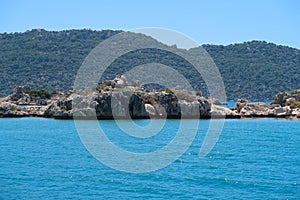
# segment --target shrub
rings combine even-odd
[[[42,99],[49,99],[51,96],[51,94],[47,91],[43,89],[38,89],[40,90],[31,90],[29,93],[30,97],[37,98],[35,97],[40,97]]]
[[[290,107],[290,108],[295,109],[296,108],[300,108],[300,102],[295,102],[291,104]]]
[[[295,90],[291,92],[292,96],[294,94],[300,94],[300,89],[296,90]]]
[[[168,88],[164,91],[169,94],[174,94],[174,92],[170,89]]]
[[[112,84],[112,82],[111,81],[107,81],[106,84],[107,86],[111,86]]]

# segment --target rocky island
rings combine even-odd
[[[224,108],[217,99],[203,97],[200,92],[190,92],[173,89],[157,90],[150,90],[140,86],[126,84],[126,80],[123,76],[119,76],[112,80],[101,83],[95,90],[79,94],[72,91],[48,93],[42,90],[36,91],[31,90],[26,86],[19,86],[15,88],[12,94],[0,99],[0,117],[42,117],[60,119],[73,119],[75,115],[79,116],[83,119],[90,119],[93,115],[98,119],[125,119],[129,118],[136,119],[161,118],[175,119],[186,118],[198,118],[202,119],[219,118],[243,118],[266,117],[281,118],[300,119],[300,89],[289,93],[285,92],[277,94],[271,104],[257,103],[252,103],[243,99],[239,99],[234,108]]]

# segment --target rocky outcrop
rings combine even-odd
[[[252,103],[243,99],[238,100],[235,107],[230,109],[215,104],[221,103],[214,98],[207,99],[197,93],[193,92],[179,91],[175,90],[155,91],[150,91],[138,86],[128,85],[126,78],[121,76],[108,83],[101,84],[99,88],[94,91],[82,92],[77,94],[71,91],[52,95],[51,99],[47,99],[45,104],[41,104],[37,101],[33,101],[28,93],[29,87],[17,87],[12,94],[0,100],[0,117],[24,117],[33,116],[46,117],[60,119],[73,119],[74,117],[82,119],[137,119],[160,118],[178,119],[181,118],[208,119],[213,118],[270,117],[283,118],[300,118],[300,109],[297,104],[300,98],[300,92],[296,91],[289,93],[279,93],[271,104],[257,103]]]
[[[7,102],[8,102],[19,105],[24,104],[30,104],[31,100],[30,101],[29,91],[30,93],[30,88],[26,86],[18,86],[12,91],[14,92],[1,100]]]
[[[18,105],[34,105],[43,106],[48,105],[49,101],[49,99],[38,97],[40,96],[31,96],[30,93],[31,91],[29,87],[27,86],[18,86],[12,91],[14,92],[10,95],[9,95],[1,100],[3,102],[9,102]]]
[[[60,98],[62,99],[57,99],[57,100],[52,102],[46,107],[43,115],[46,117],[53,117],[59,119],[67,119],[72,118],[72,98]]]
[[[293,92],[289,93],[286,92],[277,94],[274,99],[274,101],[270,104],[260,103],[250,103],[249,101],[245,100],[238,100],[234,109],[233,110],[237,112],[241,117],[264,117],[285,118],[300,118],[299,112],[300,108],[297,108],[293,106],[296,103],[300,100],[300,91],[298,90]]]
[[[272,103],[273,104],[279,104],[281,106],[290,106],[294,103],[296,102],[300,102],[300,90],[295,90],[291,92],[282,92],[277,94],[274,99]]]
[[[233,110],[224,107],[212,104],[211,107],[211,111],[209,116],[212,118],[223,118],[224,115],[225,117],[226,118],[241,118],[241,116],[235,111],[231,111]]]
[[[8,102],[0,102],[0,117],[48,117],[46,116],[45,115],[45,111],[47,110],[48,106],[44,106],[30,105],[23,108],[16,104]],[[51,117],[50,115],[49,117]]]
[[[209,103],[204,97],[196,97],[191,101],[183,99],[178,99],[175,94],[172,94],[161,91],[145,92],[141,90],[129,91],[122,91],[104,91],[100,93],[94,92],[86,96],[74,94],[67,98],[60,99],[55,102],[53,102],[45,112],[45,116],[61,119],[61,118],[68,119],[75,115],[76,118],[88,119],[97,117],[99,119],[126,119],[130,118],[135,119],[160,118],[178,119],[179,118],[201,118],[205,119],[213,117],[216,118],[238,118],[241,116],[229,109]],[[71,104],[71,103],[73,103],[73,108]]]
[[[8,102],[0,102],[0,117],[23,117],[27,116],[27,113],[26,112],[22,112],[18,105]]]
[[[240,113],[242,108],[248,104],[249,104],[249,101],[244,99],[238,99],[236,103],[236,105],[234,109],[239,113]]]

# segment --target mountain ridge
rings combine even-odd
[[[0,33],[0,96],[6,96],[16,85],[28,85],[32,88],[41,88],[49,90],[66,90],[71,89],[76,73],[84,59],[92,49],[102,41],[122,31],[105,30],[97,31],[88,29],[56,31],[47,31],[43,29],[35,29],[21,33]],[[255,101],[271,100],[275,94],[281,91],[291,91],[300,87],[300,76],[299,72],[300,64],[300,50],[295,48],[262,41],[253,40],[248,42],[225,45],[218,45],[206,44],[202,45],[214,60],[223,78],[226,89],[228,100],[236,100],[239,98],[246,98]],[[132,55],[116,64],[114,71],[110,71],[105,79],[109,80],[127,68],[121,69],[124,63],[139,63],[133,60],[139,55],[147,56],[147,52],[137,52],[137,55]],[[205,88],[202,88],[200,78],[185,70],[185,63],[181,66],[178,66],[179,70],[186,72],[189,79],[199,90],[208,95]],[[157,54],[158,57],[164,55],[160,52],[151,52]],[[174,58],[173,63],[177,60]]]

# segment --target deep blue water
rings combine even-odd
[[[0,199],[130,199],[134,198],[147,199],[300,199],[300,121],[266,119],[226,120],[224,128],[216,146],[206,157],[200,160],[198,153],[205,133],[209,124],[209,120],[201,120],[196,138],[188,150],[176,161],[163,169],[143,174],[132,174],[118,171],[105,166],[89,154],[81,142],[75,128],[73,121],[58,120],[37,118],[24,118],[22,119],[0,119]],[[125,149],[138,152],[149,152],[161,147],[171,140],[179,124],[179,120],[167,120],[165,127],[160,133],[152,138],[144,139],[138,139],[124,135],[117,127],[113,121],[101,121],[100,124],[107,133],[110,140]],[[135,122],[141,125],[149,123],[148,119]]]

